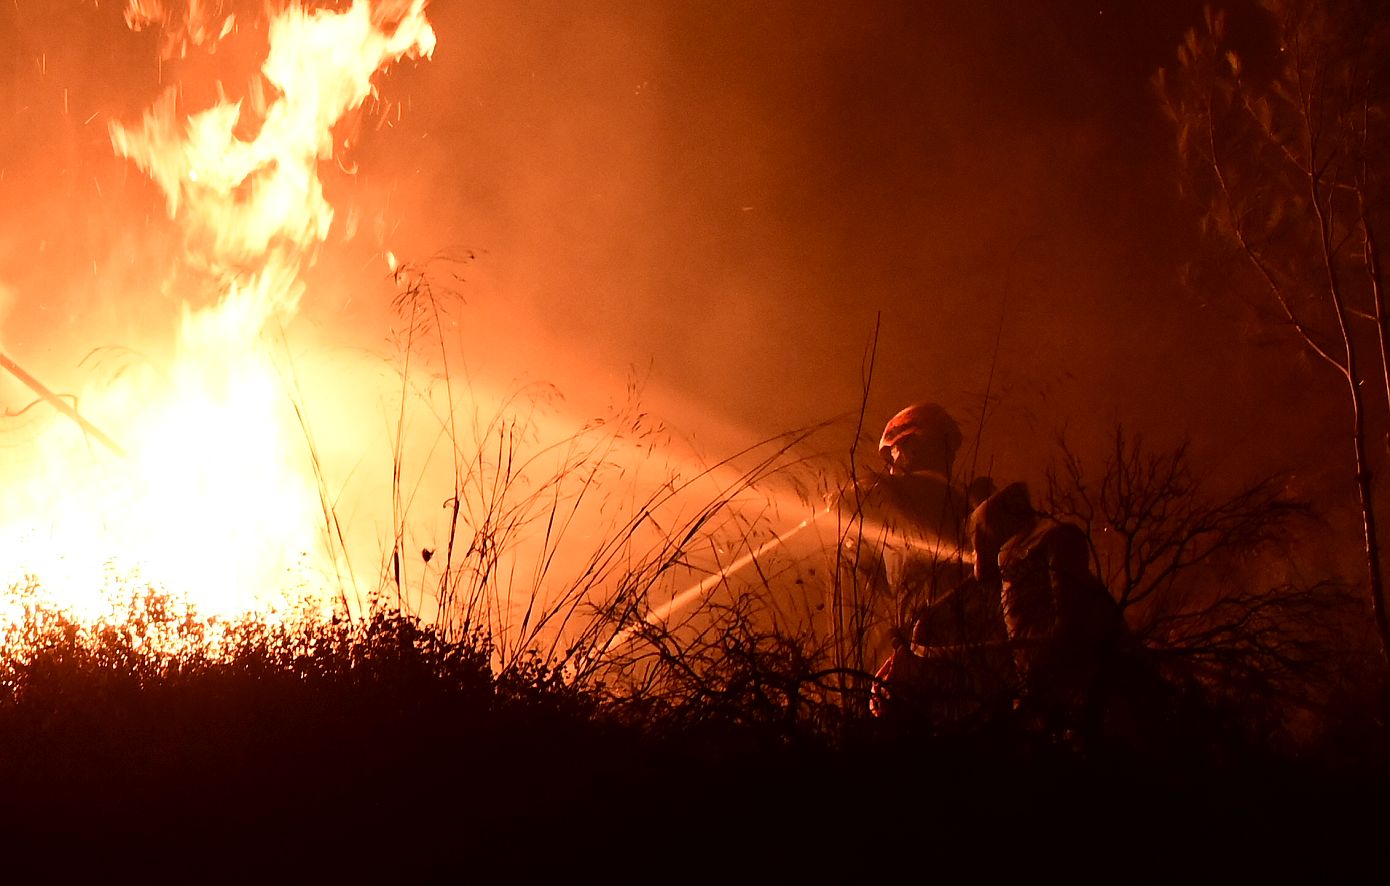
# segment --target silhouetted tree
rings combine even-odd
[[[1288,497],[1276,477],[1265,477],[1225,496],[1211,494],[1191,466],[1187,442],[1157,452],[1119,426],[1098,473],[1089,474],[1074,450],[1062,441],[1060,457],[1048,468],[1044,509],[1057,519],[1081,525],[1087,532],[1094,568],[1117,600],[1134,635],[1167,675],[1192,680],[1246,703],[1247,708],[1291,696],[1304,701],[1328,662],[1327,638],[1349,599],[1345,588],[1330,581],[1305,582],[1274,572],[1278,558],[1272,555],[1293,545],[1298,532],[1315,528],[1309,505]]]
[[[1374,476],[1386,460],[1378,429],[1390,408],[1390,312],[1387,308],[1383,264],[1390,148],[1387,127],[1390,93],[1390,28],[1378,0],[1258,0],[1274,39],[1264,50],[1237,54],[1222,13],[1208,10],[1203,25],[1187,33],[1175,69],[1160,71],[1155,84],[1173,121],[1187,189],[1204,211],[1204,230],[1217,240],[1232,247],[1254,274],[1281,323],[1339,380],[1348,406],[1347,447],[1354,467],[1371,608],[1385,659],[1390,664],[1390,635]]]

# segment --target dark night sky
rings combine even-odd
[[[649,406],[714,450],[858,410],[863,356],[879,314],[883,323],[866,420],[873,429],[908,401],[939,399],[973,432],[993,362],[997,406],[984,432],[983,455],[1002,475],[1037,475],[1054,432],[1099,441],[1117,418],[1165,439],[1189,431],[1213,468],[1298,467],[1322,445],[1305,402],[1320,385],[1277,333],[1262,333],[1233,298],[1184,288],[1180,271],[1195,247],[1192,212],[1178,199],[1170,140],[1148,82],[1201,12],[1199,2],[661,2],[436,3],[430,8],[440,44],[433,62],[399,68],[382,86],[383,99],[402,102],[399,125],[363,128],[357,177],[329,179],[331,195],[366,219],[356,240],[330,249],[302,319],[340,337],[379,342],[383,303],[371,255],[388,247],[407,260],[474,251],[463,288],[475,366],[504,380],[520,373],[555,382],[581,412],[620,394],[630,367],[651,367]],[[147,186],[111,156],[102,118],[137,114],[153,95],[149,38],[127,34],[111,6],[19,0],[0,11],[0,156],[6,228],[0,240],[0,279],[15,301],[0,338],[17,355],[62,378],[101,330],[133,329],[142,315],[116,295],[144,252],[130,202],[158,212]]]

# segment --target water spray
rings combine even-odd
[[[809,527],[837,511],[837,502],[820,509],[801,522],[760,545],[675,595],[666,603],[652,610],[642,621],[647,625],[655,626],[665,622],[673,615],[702,599],[730,576],[774,550],[788,543]],[[897,537],[897,544],[924,552],[938,560],[958,560],[965,563],[974,563],[971,553],[939,537],[919,540],[891,530],[885,523],[867,519],[861,513],[854,518],[861,526],[859,534],[883,536],[891,533]],[[604,646],[600,656],[631,642],[638,631],[638,627],[630,627],[616,633]]]

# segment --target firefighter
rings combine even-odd
[[[969,576],[944,595],[918,611],[913,623],[909,643],[900,643],[879,670],[873,709],[880,716],[893,709],[900,717],[928,723],[932,729],[966,727],[1008,709],[1014,683],[1014,665],[1001,612],[999,591]]]
[[[1002,616],[1018,679],[1019,707],[1029,720],[1056,734],[1095,730],[1102,713],[1108,671],[1118,666],[1129,641],[1120,609],[1100,580],[1091,572],[1089,543],[1081,528],[1042,516],[1034,510],[1026,484],[1013,483],[988,498],[972,514],[969,529],[975,554],[975,577],[982,585],[997,589]]]
[[[846,579],[847,590],[836,615],[842,620],[835,633],[859,654],[844,662],[861,668],[869,662],[880,662],[874,686],[920,682],[911,654],[909,628],[923,608],[970,576],[965,559],[965,518],[969,511],[968,493],[952,483],[953,462],[963,440],[959,427],[944,407],[926,401],[903,408],[886,423],[877,448],[886,470],[856,489],[852,500],[841,499],[861,521],[862,533],[852,533],[845,548],[856,568]],[[882,709],[882,691],[871,702],[875,710]],[[861,536],[869,545],[855,545]],[[891,676],[897,662],[897,676]]]
[[[887,422],[877,448],[885,467],[860,502],[864,515],[887,530],[881,562],[885,590],[900,606],[898,625],[910,624],[910,615],[937,587],[955,586],[965,541],[964,522],[969,510],[964,493],[952,483],[952,467],[963,437],[956,422],[943,407],[930,402],[915,404],[900,411]],[[949,564],[951,582],[943,584],[943,571]]]

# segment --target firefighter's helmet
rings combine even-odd
[[[1026,531],[1036,518],[1036,512],[1033,508],[1028,487],[1024,482],[1015,482],[996,492],[975,508],[969,519],[968,533],[975,558],[975,575],[978,580],[997,585],[1001,580],[998,561],[1000,550],[1007,541],[1019,532]]]
[[[879,453],[896,471],[907,472],[932,469],[948,475],[956,453],[962,443],[962,434],[957,424],[945,409],[934,403],[918,403],[901,410],[886,425],[879,442]]]

